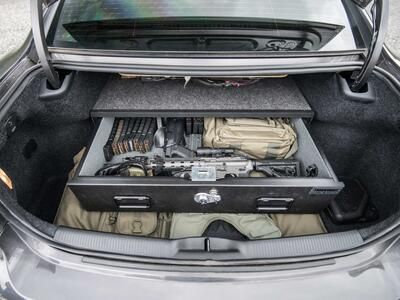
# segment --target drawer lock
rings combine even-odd
[[[215,204],[221,201],[222,200],[221,197],[216,189],[212,189],[208,192],[210,193],[197,193],[194,197],[194,201],[202,205],[210,204],[215,203]]]

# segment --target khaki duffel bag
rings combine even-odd
[[[297,141],[297,135],[290,123],[280,118],[276,119],[268,118],[263,119],[249,118],[205,118],[204,123],[203,143],[205,147],[220,148],[232,148],[237,149],[251,157],[257,159],[271,159],[269,158],[283,159],[292,157],[298,148]]]
[[[170,231],[170,239],[177,239],[191,237],[200,237],[211,223],[218,220],[224,221],[230,224],[241,233],[250,239],[264,239],[281,237],[281,233],[279,229],[268,215],[264,214],[232,214],[210,213],[174,213],[172,219]]]
[[[60,226],[65,226],[80,229],[99,231],[142,236],[146,236],[162,238],[168,238],[170,225],[172,214],[148,212],[106,212],[88,211],[84,209],[72,191],[66,186],[61,201],[54,223]],[[84,149],[74,157],[75,168],[69,173],[69,178],[73,177],[77,167],[84,153]]]

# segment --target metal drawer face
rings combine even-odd
[[[79,198],[86,209],[103,211],[124,210],[170,212],[205,212],[236,213],[296,212],[311,213],[316,212],[325,208],[335,196],[334,194],[314,195],[309,192],[314,188],[301,179],[280,183],[276,181],[270,183],[268,179],[231,179],[223,183],[198,183],[175,181],[169,183],[162,180],[148,180],[144,178],[134,180],[124,179],[103,182],[103,178],[84,178],[71,182],[70,187]],[[322,179],[315,181],[311,180],[310,183],[333,187],[332,181]],[[213,190],[216,197],[209,197],[208,202],[206,196],[212,195]],[[336,185],[337,191],[340,191],[341,185]],[[203,196],[203,201],[199,201],[199,195]]]

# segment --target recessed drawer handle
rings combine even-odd
[[[146,209],[150,208],[150,205],[146,204],[147,205],[119,205],[118,208],[121,209]]]
[[[151,198],[147,196],[114,196],[114,200],[119,209],[147,209],[151,207],[150,200]]]
[[[290,207],[294,200],[293,198],[277,198],[265,197],[261,197],[257,199],[257,210],[260,211],[287,211]]]
[[[257,210],[260,211],[286,211],[290,208],[286,207],[282,207],[284,206],[278,207],[280,206],[275,207],[259,206],[257,206]]]

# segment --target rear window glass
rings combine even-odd
[[[59,16],[48,41],[51,46],[73,48],[140,51],[288,51],[330,51],[355,50],[356,46],[345,10],[340,0],[221,0],[129,0],[64,0]]]

